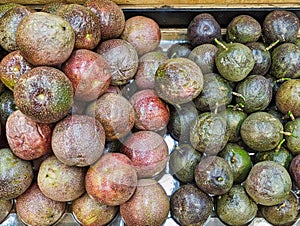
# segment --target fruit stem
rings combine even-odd
[[[265,50],[268,51],[272,48],[279,43],[279,40],[276,41],[272,43],[267,47],[266,46]]]
[[[276,79],[275,83],[279,83],[291,80],[291,78],[281,78],[277,80]]]
[[[280,208],[284,208],[286,205],[286,203],[283,203],[277,207],[277,210],[280,211],[282,209]]]
[[[299,138],[297,136],[290,132],[280,131],[280,133],[286,136],[290,136],[295,138]]]
[[[279,143],[275,150],[275,152],[279,152],[282,145],[285,141],[285,139],[282,139]]]
[[[216,38],[214,40],[217,44],[223,48],[223,49],[227,50],[229,49],[225,46],[227,45],[225,45]]]
[[[236,92],[232,92],[232,95],[239,97],[243,99],[243,101],[246,101],[246,98],[241,94]]]
[[[244,106],[240,106],[243,104],[239,103],[239,104],[233,105],[229,105],[226,107],[232,108],[234,110],[243,111],[242,107]]]
[[[223,177],[219,177],[218,176],[217,181],[222,182],[224,180]]]
[[[293,122],[295,119],[295,118],[292,112],[290,111],[289,110],[287,114],[291,119]]]

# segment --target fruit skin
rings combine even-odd
[[[215,56],[218,49],[215,45],[208,43],[204,43],[206,44],[199,45],[192,49],[189,55],[188,54],[188,58],[194,61],[200,68],[203,74],[212,73],[216,73],[217,71],[215,63]]]
[[[11,52],[19,49],[19,46],[16,40],[16,35],[17,29],[21,21],[30,14],[35,12],[35,10],[30,8],[30,7],[25,6],[21,5],[20,6],[16,6],[7,11],[1,18],[0,16],[0,44],[2,48],[9,52]]]
[[[299,78],[300,76],[300,48],[294,44],[292,43],[284,43],[274,48],[271,54],[272,60],[270,71],[270,74],[277,78],[277,79],[284,78]]]
[[[66,206],[66,202],[61,202],[55,201],[45,196],[41,191],[36,183],[33,183],[25,192],[16,199],[16,212],[18,217],[25,223],[29,225],[37,225],[35,226],[44,225],[51,225],[58,221],[58,220],[63,214],[65,210]]]
[[[293,155],[289,150],[282,146],[281,146],[279,150],[276,149],[274,150],[263,152],[259,152],[255,153],[254,158],[255,163],[268,160],[276,162],[280,164],[286,168],[288,171],[291,162],[294,156]]]
[[[263,43],[258,41],[256,42],[246,43],[246,46],[250,48],[253,54],[255,63],[254,66],[254,67],[250,73],[250,74],[257,75],[265,75],[269,71],[271,64],[271,56],[270,51],[266,49],[268,47]]]
[[[281,165],[275,162],[271,161],[264,161],[255,164],[252,168],[245,182],[245,187],[246,191],[251,198],[258,204],[267,206],[271,206],[276,205],[283,202],[288,196],[292,188],[292,181],[290,176],[287,170]]]
[[[33,120],[40,123],[54,123],[66,116],[71,108],[73,103],[73,89],[71,81],[68,78],[63,72],[53,67],[44,66],[40,66],[32,69],[22,76],[15,85],[14,94],[15,103],[20,111]]]
[[[260,209],[263,217],[270,223],[274,225],[289,225],[297,220],[298,213],[298,209],[299,201],[297,195],[292,192],[290,192],[290,193],[286,200],[285,200],[281,203],[277,205],[271,206],[261,206]]]
[[[233,90],[229,82],[226,80],[220,75],[216,73],[208,73],[203,75],[204,84],[201,92],[193,101],[197,109],[202,112],[209,111],[215,111],[213,110],[222,111],[229,104],[231,103],[232,99],[232,94]]]
[[[299,117],[300,115],[300,97],[294,93],[297,93],[300,88],[300,79],[292,79],[288,81],[286,81],[281,85],[276,93],[275,97],[276,105],[281,113],[286,114],[290,111],[295,117]]]
[[[138,67],[136,73],[134,77],[134,80],[136,84],[139,89],[154,89],[155,87],[155,74],[157,69],[161,63],[162,63],[169,58],[163,53],[159,51],[152,51],[145,54],[139,58],[139,62]]]
[[[101,42],[96,49],[97,53],[98,53],[107,61],[110,66],[111,76],[111,80],[110,85],[123,85],[127,83],[134,77],[138,67],[138,61],[139,63],[138,55],[136,50],[132,44],[124,40],[120,39],[112,39]]]
[[[272,99],[273,95],[273,93],[272,84],[270,80],[261,75],[250,75],[243,80],[239,82],[235,88],[235,89],[237,93],[242,95],[243,97],[242,99],[240,96],[236,96],[236,102],[239,103],[243,104],[243,110],[247,113],[252,113],[252,112],[265,110],[269,105]]]
[[[116,215],[118,211],[118,207],[116,206],[108,206],[96,201],[90,197],[86,192],[84,195],[73,201],[71,205],[72,211],[76,219],[80,224],[85,226],[104,225],[108,224],[115,216]]]
[[[51,142],[51,146],[54,154],[59,160],[67,165],[73,166],[77,166],[81,167],[90,165],[97,161],[101,156],[103,154],[105,142],[105,132],[103,127],[99,121],[94,118],[84,115],[78,115],[74,114],[64,118],[56,124],[53,130]]]
[[[172,217],[181,225],[204,225],[209,218],[212,214],[213,210],[213,201],[211,197],[199,189],[195,185],[189,184],[182,186],[172,194],[171,199],[170,197],[171,213]]]
[[[35,66],[56,66],[63,63],[68,59],[72,52],[74,47],[75,41],[75,33],[70,23],[65,20],[59,16],[43,12],[34,12],[29,15],[23,19],[20,23],[16,32],[16,40],[17,44],[23,55],[27,61]]]
[[[283,10],[273,10],[265,17],[263,22],[262,29],[262,33],[264,41],[268,44],[275,43],[278,39],[281,43],[284,42],[292,42],[296,40],[298,31],[299,29],[299,20],[298,16],[294,13],[289,11]]]
[[[185,58],[173,58],[163,62],[158,68],[155,75],[155,89],[159,97],[171,104],[175,104],[176,105],[186,103],[192,100],[199,95],[202,90],[203,86],[203,75],[200,68],[196,63],[189,59]]]
[[[255,63],[253,55],[251,50],[246,45],[236,42],[231,43],[227,43],[224,47],[219,47],[219,48],[216,54],[215,60],[216,66],[220,74],[226,79],[233,82],[238,82],[242,80],[247,77],[247,75],[251,72],[253,68]]]
[[[193,122],[198,116],[198,112],[193,102],[189,102],[178,106],[169,105],[170,113],[169,123],[168,123],[167,127],[168,131],[172,137],[172,138],[176,140],[180,143],[178,144],[185,143],[190,143],[190,128]]]
[[[187,43],[173,43],[167,50],[167,57],[169,58],[188,57],[192,49],[192,48],[191,44]]]
[[[4,3],[6,4],[1,4],[0,9],[0,18],[7,12],[11,9],[18,6],[21,6],[21,4],[15,3]]]
[[[74,49],[88,49],[92,50],[97,46],[101,39],[101,34],[100,23],[97,15],[88,8],[82,5],[76,4],[65,4],[60,7],[54,14],[60,16],[70,23],[70,24],[74,30],[75,34],[75,40]]]
[[[300,118],[296,118],[295,120],[290,121],[285,124],[285,132],[291,133],[293,135],[287,136],[289,135],[285,136],[286,141],[286,145],[292,154],[296,155],[300,153],[300,145],[299,141],[300,131]]]
[[[208,155],[215,155],[224,148],[228,140],[228,129],[226,119],[224,113],[215,114],[208,112],[204,112],[199,115],[192,123],[190,130],[190,141],[192,146],[197,150]]]
[[[69,166],[61,162],[53,155],[52,155],[43,160],[40,166],[37,177],[37,183],[40,189],[44,195],[53,200],[61,202],[73,201],[82,195],[85,191],[85,183],[84,178],[85,180],[86,169],[82,167]]]
[[[245,225],[255,218],[258,211],[258,207],[256,203],[248,196],[244,188],[240,185],[234,185],[227,193],[219,197],[216,202],[216,212],[219,218],[224,222],[229,225]]]
[[[169,199],[165,191],[162,187],[156,180],[152,179],[139,179],[136,190],[132,197],[126,202],[120,205],[120,213],[126,225],[131,226],[143,226],[147,225],[156,226],[161,226],[167,218],[170,208],[170,204]]]
[[[246,118],[248,114],[243,111],[227,107],[225,110],[225,115],[227,123],[229,136],[228,141],[231,142],[236,142],[241,140],[240,131],[241,125]]]
[[[2,223],[9,214],[13,206],[13,200],[2,198],[0,198],[0,223]]]
[[[300,154],[297,154],[292,160],[289,167],[289,171],[292,179],[293,179],[294,182],[297,187],[300,187],[300,176],[299,174],[300,170],[299,172],[300,166]]]
[[[189,24],[187,30],[187,37],[188,39],[194,47],[202,44],[209,43],[213,43],[213,42],[215,38],[220,39],[221,37],[221,28],[219,24],[211,14],[207,13],[203,13],[196,15]]]
[[[251,158],[249,154],[244,148],[239,145],[235,143],[227,143],[225,147],[222,151],[218,153],[218,157],[219,156],[225,159],[229,165],[232,171],[233,175],[233,180],[235,184],[241,183],[245,180],[248,175],[248,174],[252,167],[252,163]]]
[[[195,176],[195,180],[197,187],[206,193],[212,195],[221,195],[226,193],[230,190],[233,185],[233,174],[229,165],[225,159],[221,157],[217,156],[207,156],[200,161],[196,167],[194,172]]]
[[[124,29],[125,25],[125,16],[121,7],[114,2],[115,1],[107,0],[87,0],[84,4],[84,5],[96,14],[99,20],[100,24],[101,38],[102,40],[106,40],[114,38],[118,38],[122,33]]]
[[[62,66],[62,71],[65,73],[72,83],[74,91],[74,97],[78,100],[87,102],[95,100],[99,97],[105,92],[109,85],[111,81],[111,70],[110,66],[106,60],[99,54],[87,49],[78,49],[73,51],[71,55],[68,59]]]
[[[20,158],[26,160],[31,160],[36,159],[46,154],[51,153],[52,125],[48,124],[37,123],[25,115],[19,110],[15,110],[17,111],[12,112],[8,118],[6,124],[6,135],[9,146],[14,154]]]
[[[0,180],[1,184],[0,191],[0,197],[7,199],[12,199],[17,197],[26,191],[29,187],[33,179],[33,171],[32,167],[31,162],[21,159],[14,155],[9,148],[2,148],[0,151]]]
[[[269,113],[265,112],[258,111],[251,114],[243,121],[240,132],[243,141],[247,146],[255,151],[266,151],[271,150],[276,148],[279,143],[283,138],[282,132],[283,130],[283,126],[279,120],[274,116]]]
[[[127,156],[128,156],[137,172],[139,178],[146,178],[153,177],[157,175],[165,169],[167,163],[169,158],[168,153],[168,147],[162,136],[155,132],[151,131],[137,131],[128,136],[124,141],[123,145],[120,151]]]
[[[1,61],[0,66],[0,76],[1,80],[6,87],[13,91],[14,90],[14,86],[17,81],[22,74],[23,74],[33,68],[33,67],[22,55],[20,51],[21,50],[16,50],[7,54]]]
[[[146,53],[154,50],[159,46],[161,39],[161,33],[160,28],[157,22],[154,20],[148,17],[142,16],[134,16],[126,20],[124,29],[120,37],[122,39],[127,41],[133,45],[135,47],[138,54],[140,56]]]
[[[112,140],[120,139],[126,136],[131,130],[134,126],[135,118],[135,114],[134,109],[130,103],[126,98],[121,95],[114,93],[105,93],[99,98],[88,105],[86,110],[86,114],[99,120],[104,128],[107,140],[111,141]]]
[[[8,89],[9,90],[5,90],[0,96],[0,108],[1,126],[3,128],[5,128],[5,125],[7,121],[7,119],[11,113],[17,110],[18,110],[15,103],[14,96],[13,92],[12,91]]]
[[[164,129],[167,125],[169,120],[170,114],[169,108],[167,104],[162,101],[157,95],[155,91],[150,89],[145,89],[147,90],[142,90],[135,93],[129,100],[135,111],[135,126],[137,129],[144,130],[158,131]]]
[[[174,149],[170,155],[169,161],[170,173],[176,177],[179,180],[184,183],[190,183],[194,182],[194,171],[196,167],[200,161],[202,157],[202,153],[199,152],[194,149],[191,145],[187,144],[181,144]]]
[[[125,155],[121,153],[106,153],[94,164],[89,168],[86,174],[85,179],[85,187],[88,194],[90,196],[95,200],[103,204],[111,206],[117,206],[122,204],[130,199],[135,192],[137,185],[137,173],[133,165],[131,160]]]
[[[245,43],[254,42],[258,40],[260,38],[262,31],[260,23],[254,18],[251,16],[242,14],[242,15],[235,16],[227,26],[226,31],[226,37],[228,42],[234,42]]]

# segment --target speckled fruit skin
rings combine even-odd
[[[91,50],[85,49],[79,49],[73,51],[71,55],[68,59],[62,66],[62,71],[65,73],[72,83],[74,91],[74,97],[78,100],[88,102],[96,99],[104,93],[108,87],[111,81],[111,68],[107,61],[101,55],[96,53]]]
[[[75,41],[75,33],[70,23],[65,20],[61,17],[51,14],[43,12],[34,12],[29,15],[23,19],[20,23],[16,32],[16,41],[18,46],[26,60],[27,60],[32,64],[36,66],[53,66],[58,65],[62,63],[68,59],[72,52],[74,47]]]
[[[283,126],[279,120],[274,116],[266,112],[259,111],[251,114],[244,120],[241,126],[241,130],[240,131],[242,139],[247,146],[252,149],[256,151],[266,151],[271,150],[276,148],[279,143],[283,138],[282,132],[283,130]]]
[[[101,42],[96,49],[97,53],[99,53],[107,61],[111,68],[111,74],[112,76],[111,81],[111,85],[123,85],[127,83],[134,77],[138,67],[138,55],[136,50],[132,44],[124,40],[120,39],[112,39]]]
[[[13,200],[2,198],[0,198],[0,223],[3,222],[10,212],[13,206]]]
[[[262,111],[266,109],[269,105],[272,99],[273,95],[273,90],[272,88],[273,86],[271,81],[265,77],[261,75],[250,75],[242,81],[239,82],[235,88],[236,92],[240,94],[244,97],[244,99],[239,96],[236,96],[236,103],[241,103],[244,105],[243,110],[247,113],[251,113],[257,111]]]
[[[216,73],[217,71],[215,63],[215,56],[218,49],[215,45],[208,43],[194,47],[196,48],[193,48],[188,56],[188,58],[194,61],[200,68],[203,74],[212,73]]]
[[[285,124],[285,130],[283,131],[290,133],[294,135],[289,136],[285,136],[286,141],[286,145],[292,154],[296,155],[300,153],[300,144],[299,140],[300,130],[300,118],[296,118],[295,120],[290,121]]]
[[[124,97],[116,93],[104,93],[100,98],[93,102],[88,105],[86,112],[87,115],[94,117],[101,123],[104,128],[106,135],[106,140],[114,140],[122,138],[126,136],[130,132],[134,125],[135,117],[134,109],[128,100]]]
[[[97,46],[101,39],[101,27],[100,22],[96,14],[86,7],[82,5],[76,4],[65,4],[58,9],[55,14],[63,18],[70,23],[75,33],[75,40],[74,49],[88,49],[92,50]]]
[[[161,39],[161,33],[160,28],[157,22],[154,20],[148,17],[142,16],[133,16],[125,21],[125,26],[123,31],[120,37],[125,40],[132,44],[136,49],[138,53],[140,56],[146,53],[154,50],[159,46]]]
[[[261,75],[265,75],[269,71],[271,64],[271,57],[270,50],[269,52],[266,48],[268,47],[262,42],[258,42],[260,41],[256,42],[246,43],[246,46],[250,48],[252,52],[254,59],[255,63],[253,68],[250,74]]]
[[[202,157],[202,153],[199,152],[194,149],[191,145],[187,144],[182,144],[177,147],[171,152],[169,161],[170,173],[176,177],[179,180],[184,183],[190,183],[194,182],[194,171],[197,165],[200,161]]]
[[[276,93],[275,99],[276,101],[276,105],[281,113],[286,114],[290,111],[295,117],[299,117],[300,115],[300,96],[298,95],[294,95],[299,92],[298,91],[300,88],[300,79],[292,79],[288,81],[286,81],[281,85]]]
[[[234,42],[232,43],[225,44],[226,48],[220,47],[219,48],[216,54],[215,60],[216,66],[220,74],[226,79],[233,82],[238,82],[243,80],[251,72],[253,68],[255,63],[253,55],[251,50],[245,45],[241,43]]]
[[[34,183],[25,192],[16,199],[16,212],[18,217],[25,223],[29,225],[37,226],[44,225],[51,225],[55,223],[63,214],[65,210],[66,204],[65,202],[61,202],[55,201],[45,196],[41,191],[36,183]]]
[[[233,42],[248,43],[257,41],[260,38],[262,31],[260,23],[254,18],[251,16],[244,14],[234,17],[231,21],[227,26],[226,33],[226,35],[228,42]]]
[[[240,140],[241,140],[240,132],[240,128],[242,123],[245,119],[247,117],[247,113],[243,112],[245,111],[236,110],[232,108],[228,108],[228,106],[225,110],[225,115],[229,132],[228,131],[229,135],[228,142],[236,142]]]
[[[272,60],[271,58],[272,64],[271,62],[270,74],[279,79],[282,78],[299,78],[300,76],[300,49],[296,44],[290,43],[284,43],[274,48],[271,54]]]
[[[292,42],[296,40],[299,27],[300,23],[299,22],[299,18],[292,12],[284,10],[273,10],[265,17],[263,22],[262,29],[264,41],[269,44],[273,43],[278,40],[281,42]]]
[[[131,226],[143,226],[147,225],[156,226],[161,226],[167,218],[170,208],[169,198],[164,190],[160,184],[156,180],[152,179],[139,179],[136,190],[132,197],[126,202],[120,205],[120,213],[126,225]]]
[[[194,172],[196,185],[200,189],[208,194],[215,195],[221,195],[227,193],[231,188],[233,184],[233,174],[229,165],[226,160],[221,157],[217,156],[209,156],[204,158],[200,161],[196,167]]]
[[[17,111],[12,112],[8,118],[6,124],[6,136],[9,146],[14,154],[20,158],[26,160],[32,160],[41,157],[41,156],[51,152],[51,148],[52,128],[50,124],[45,124],[37,123],[25,115],[19,110],[15,110]]]
[[[23,160],[14,155],[9,148],[2,148],[0,151],[0,184],[1,182],[0,191],[0,197],[2,198],[9,199],[16,198],[27,190],[31,183],[33,179],[33,171],[32,167],[31,162]]]
[[[188,26],[187,31],[187,36],[191,43],[194,47],[202,44],[209,43],[213,43],[215,38],[220,39],[221,37],[221,28],[219,24],[211,14],[207,13],[201,13],[194,17]]]
[[[41,66],[32,69],[22,76],[15,85],[14,94],[15,103],[20,111],[33,120],[40,123],[53,123],[58,121],[67,115],[73,104],[73,89],[71,81],[68,78],[63,72],[53,67]]]
[[[293,193],[295,192],[290,192],[290,193],[286,200],[285,200],[281,203],[277,205],[271,206],[261,206],[260,209],[263,217],[270,223],[274,225],[292,225],[297,219],[298,213],[299,199],[296,194]]]
[[[0,66],[0,78],[4,85],[13,91],[15,84],[21,75],[33,68],[33,66],[24,58],[19,50],[17,50],[7,54],[1,61]]]
[[[37,182],[40,189],[44,195],[53,200],[63,202],[75,200],[83,194],[85,190],[84,183],[86,169],[82,167],[69,166],[61,162],[53,155],[45,159],[41,164],[38,173],[37,178]]]
[[[300,173],[299,175],[300,169],[300,154],[297,154],[291,161],[289,168],[289,170],[291,177],[295,183],[296,186],[299,187],[300,187]]]
[[[101,37],[102,40],[106,40],[119,37],[124,29],[125,25],[125,16],[120,6],[115,3],[114,1],[108,0],[89,0],[84,3],[84,5],[96,14],[98,18],[100,23]]]
[[[168,59],[168,58],[165,53],[158,51],[152,51],[145,54],[139,58],[139,62],[137,71],[134,78],[136,84],[139,89],[154,89],[155,87],[155,74],[157,69],[161,63]]]
[[[276,205],[283,202],[288,196],[292,188],[292,181],[290,176],[287,170],[281,165],[275,162],[271,161],[264,161],[255,164],[250,171],[248,176],[245,182],[245,188],[248,195],[258,204],[269,206]]]
[[[208,155],[215,155],[223,149],[227,142],[229,137],[227,122],[224,113],[216,114],[216,115],[210,112],[204,112],[199,115],[191,124],[190,131],[190,142],[193,147],[197,150]]]
[[[35,12],[35,10],[29,7],[21,5],[13,7],[9,10],[1,17],[0,22],[0,44],[2,48],[9,52],[11,52],[19,49],[18,42],[17,44],[16,38],[16,34],[18,26],[23,19],[30,14]]]
[[[167,126],[170,116],[170,112],[167,104],[160,99],[157,95],[155,91],[150,89],[145,89],[147,90],[142,90],[135,93],[129,100],[135,111],[135,126],[137,129],[144,130],[158,131],[163,129]]]
[[[155,132],[151,131],[138,131],[129,136],[124,142],[122,147],[121,152],[128,156],[131,160],[138,174],[138,178],[143,178],[152,177],[158,174],[163,171],[166,166],[168,159],[168,147],[162,136]]]
[[[94,118],[84,115],[75,115],[73,114],[63,119],[56,124],[53,131],[52,140],[51,144],[53,152],[58,159],[64,163],[68,165],[73,166],[72,165],[81,167],[90,165],[97,161],[101,156],[103,154],[105,142],[105,132],[100,122]]]
[[[96,201],[92,198],[86,193],[80,197],[72,202],[71,209],[72,207],[72,212],[77,221],[82,225],[87,226],[98,226],[107,225],[116,215],[118,211],[118,206],[108,206]]]
[[[173,58],[163,62],[158,68],[155,75],[155,89],[159,97],[171,104],[175,104],[176,105],[186,103],[191,101],[201,93],[203,86],[203,75],[201,70],[197,64],[191,60],[186,58]]]
[[[213,213],[213,199],[208,195],[195,186],[191,184],[187,184],[182,186],[177,190],[173,193],[170,199],[171,211],[172,217],[176,219],[176,221],[182,225],[187,225],[200,226],[205,224],[205,223]]]
[[[258,207],[256,203],[248,196],[244,188],[240,185],[234,185],[229,191],[229,192],[219,197],[216,202],[216,211],[219,218],[225,223],[229,225],[246,225],[254,219],[258,211]]]
[[[86,190],[89,195],[94,199],[106,205],[113,206],[117,206],[129,200],[134,193],[136,189],[137,183],[137,173],[130,159],[125,155],[121,153],[107,153],[101,157],[98,161],[89,168],[86,174],[85,183]]]

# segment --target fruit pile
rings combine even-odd
[[[18,218],[27,225],[51,225],[60,220],[68,205],[77,222],[83,225],[108,225],[118,214],[127,226],[162,225],[170,216],[177,225],[204,225],[212,215],[227,225],[247,225],[259,214],[268,222],[275,225],[292,224],[298,220],[299,199],[295,191],[300,187],[300,59],[299,18],[293,12],[282,10],[271,11],[261,23],[251,16],[242,14],[234,17],[223,34],[219,24],[210,13],[202,13],[194,17],[187,28],[187,41],[175,43],[165,51],[161,48],[161,30],[157,22],[146,16],[136,16],[126,19],[120,6],[110,0],[87,0],[84,4],[50,3],[37,10],[15,3],[0,4],[0,75],[1,81],[0,92],[1,143],[0,150],[0,223],[4,221],[13,208]],[[166,173],[181,184],[170,196],[158,181]],[[176,146],[171,149],[166,140],[166,136],[171,137]]]

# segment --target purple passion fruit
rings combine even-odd
[[[32,69],[22,76],[15,85],[14,90],[14,98],[17,106],[20,111],[33,120],[40,123],[53,123],[58,121],[67,115],[71,108],[73,103],[73,89],[71,81],[68,78],[63,72],[55,68],[46,66],[41,66]]]

